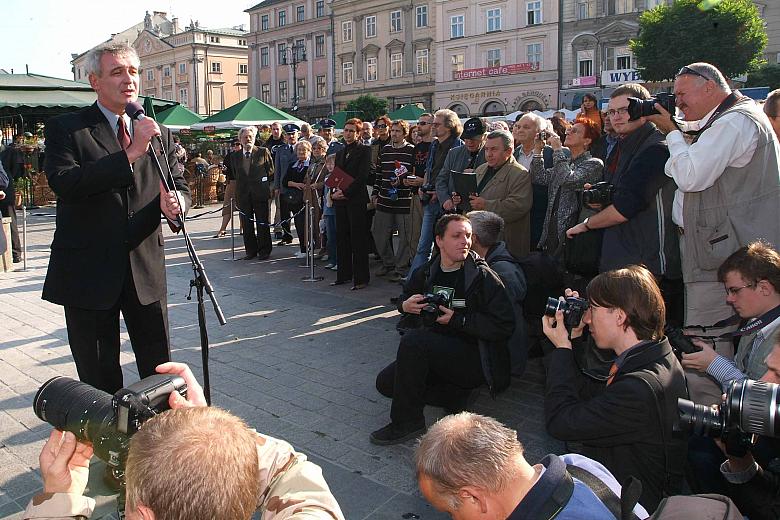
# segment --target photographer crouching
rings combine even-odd
[[[37,415],[56,426],[38,458],[44,485],[43,492],[33,497],[24,514],[24,519],[89,518],[95,506],[94,499],[84,496],[93,451],[112,467],[120,469],[125,482],[120,492],[120,509],[128,520],[153,520],[157,518],[176,520],[249,519],[257,509],[265,519],[297,518],[301,515],[311,519],[343,520],[343,516],[318,467],[284,441],[260,434],[251,429],[239,418],[219,408],[207,407],[203,392],[187,365],[167,362],[155,369],[172,377],[152,376],[118,392],[113,399],[106,393],[68,378],[56,378],[44,384],[36,396],[34,407]],[[126,507],[121,499],[126,493]]]
[[[377,376],[376,385],[379,392],[392,399],[390,424],[371,433],[370,439],[373,444],[385,445],[400,443],[417,436],[425,430],[424,405],[443,406],[449,412],[462,411],[472,390],[487,383],[493,395],[510,385],[510,363],[507,342],[515,327],[513,307],[504,285],[483,259],[471,252],[472,230],[468,218],[458,214],[448,214],[438,220],[434,227],[435,241],[441,253],[410,274],[399,300],[399,310],[413,326],[402,335],[396,359]]]
[[[681,493],[687,444],[685,436],[672,430],[677,421],[677,399],[688,397],[683,371],[667,340],[663,335],[665,307],[660,290],[652,274],[644,267],[631,266],[601,273],[587,287],[588,300],[579,299],[578,294],[567,289],[565,299],[551,301],[542,320],[544,333],[557,348],[548,355],[545,409],[547,431],[555,438],[565,441],[576,441],[582,444],[582,454],[599,461],[611,471],[622,485],[631,476],[638,478],[643,486],[640,502],[649,512],[655,510],[662,497]],[[579,371],[572,348],[572,341],[578,347],[586,325],[598,349],[613,350],[617,356],[605,381],[590,380]]]

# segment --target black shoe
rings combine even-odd
[[[257,257],[257,255],[255,254],[248,254],[246,255],[239,260],[251,260]]]
[[[342,285],[347,283],[347,281],[341,281],[337,280],[335,281],[330,283],[329,285],[331,286],[335,286]]]
[[[22,260],[21,256],[19,255],[13,255],[12,260],[13,263],[20,263]]]
[[[377,445],[387,445],[398,444],[417,437],[426,431],[424,420],[423,421],[419,423],[414,423],[404,426],[397,426],[392,422],[386,426],[375,431],[370,434],[370,443]]]
[[[266,260],[270,258],[270,253],[266,253],[268,254],[259,255],[257,256],[257,260],[261,261]]]
[[[292,243],[293,239],[291,238],[283,238],[275,245],[279,246],[288,245]]]

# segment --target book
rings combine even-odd
[[[451,169],[451,174],[453,178],[455,191],[461,198],[461,203],[458,207],[465,213],[471,210],[471,207],[469,201],[469,195],[476,194],[477,192],[477,177],[473,170],[460,172]]]
[[[334,169],[326,179],[325,181],[325,185],[332,189],[340,188],[343,192],[348,189],[354,181],[354,178],[335,165]]]

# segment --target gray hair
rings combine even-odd
[[[444,119],[444,123],[445,127],[449,128],[452,134],[456,136],[460,136],[463,131],[463,126],[458,115],[453,111],[449,109],[441,109],[435,112],[434,117],[440,117]]]
[[[435,489],[456,509],[460,506],[458,491],[466,486],[474,486],[496,493],[503,491],[516,476],[516,462],[523,452],[522,444],[518,441],[516,431],[505,426],[495,419],[467,412],[463,412],[456,415],[449,415],[435,423],[420,440],[415,452],[415,462],[418,478],[423,475],[430,479]]]
[[[311,143],[307,140],[304,139],[297,142],[294,146],[294,151],[297,152],[299,148],[303,147],[304,148],[309,152],[311,152],[312,147]]]
[[[303,122],[300,126],[302,132],[304,129],[308,129],[308,130],[310,133],[312,129],[310,124],[305,122]]]
[[[521,119],[525,118],[529,118],[534,122],[536,126],[537,132],[541,131],[545,127],[546,123],[546,119],[537,114],[530,112],[522,114]]]
[[[508,131],[502,130],[494,130],[487,135],[487,139],[495,139],[497,138],[503,141],[505,150],[512,150],[514,147],[514,141],[512,135]]]
[[[328,144],[323,137],[322,137],[318,135],[314,135],[308,139],[313,148],[316,145],[321,143],[326,149],[327,151],[328,145]]]
[[[472,232],[478,239],[480,244],[487,248],[494,246],[498,241],[504,229],[504,219],[495,213],[488,211],[480,210],[470,212],[466,215],[470,221],[472,226]]]
[[[366,130],[367,129],[371,130],[373,129],[373,125],[371,122],[365,121],[363,123],[362,130]]]
[[[115,56],[130,57],[138,68],[140,65],[140,60],[136,51],[132,46],[125,42],[115,42],[111,41],[98,46],[88,52],[85,61],[85,71],[87,76],[92,75],[100,77],[102,73],[101,59],[104,54],[110,54]]]
[[[247,127],[242,127],[239,131],[238,135],[240,139],[244,134],[249,133],[254,137],[257,135],[257,128],[254,126],[245,126]]]
[[[695,62],[686,66],[690,69],[713,81],[717,85],[719,89],[730,94],[731,90],[725,78],[718,68],[711,64],[704,62]],[[705,78],[698,78],[703,80]]]

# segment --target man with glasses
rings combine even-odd
[[[777,89],[769,93],[762,109],[769,119],[776,136],[780,136],[780,89]]]
[[[664,173],[664,165],[669,155],[661,133],[644,116],[632,121],[628,113],[629,98],[650,99],[650,93],[640,84],[626,84],[619,87],[611,94],[607,113],[619,140],[605,162],[604,180],[615,186],[611,204],[601,207],[599,212],[566,231],[568,237],[598,229],[604,229],[599,271],[603,272],[624,267],[631,264],[644,265],[655,277],[664,297],[667,311],[666,320],[678,326],[682,325],[683,295],[677,234],[671,221],[671,214],[675,185]]]
[[[731,90],[720,71],[709,63],[694,63],[680,69],[674,83],[676,105],[683,113],[683,122],[674,121],[671,114],[656,104],[659,115],[649,117],[666,136],[670,157],[665,166],[666,174],[674,179],[678,187],[672,216],[681,233],[681,248],[686,296],[686,324],[710,325],[730,315],[731,311],[722,299],[722,288],[717,275],[718,267],[736,250],[759,238],[780,245],[780,145],[767,118],[753,100]],[[728,355],[728,341],[717,344]]]

